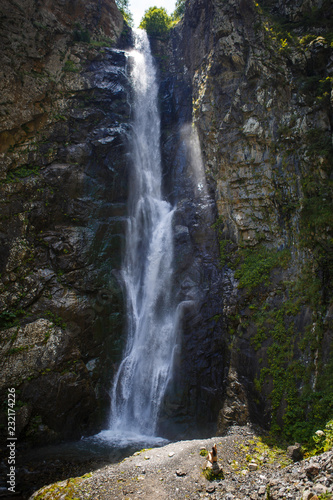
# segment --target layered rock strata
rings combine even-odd
[[[126,143],[130,109],[126,54],[112,47],[122,41],[123,19],[114,2],[40,2],[31,0],[18,3],[1,2],[2,37],[1,120],[1,188],[0,254],[1,393],[6,399],[8,387],[16,387],[16,435],[20,440],[43,444],[65,438],[72,439],[97,429],[105,418],[109,404],[108,393],[113,367],[121,352],[123,316],[123,300],[116,274],[120,267],[126,213],[128,164]]]
[[[222,290],[213,289],[207,305],[220,300],[220,312],[215,309],[216,331],[222,332],[222,337],[216,336],[216,367],[213,356],[202,373],[211,393],[222,394],[218,428],[221,433],[233,422],[243,423],[249,418],[278,430],[282,428],[289,437],[309,433],[318,418],[327,419],[330,413],[330,378],[332,374],[332,312],[331,275],[332,193],[330,183],[332,172],[332,7],[329,2],[245,2],[241,0],[205,2],[199,0],[187,2],[184,18],[173,30],[167,43],[155,42],[162,78],[161,92],[164,121],[163,140],[167,171],[173,180],[173,195],[181,207],[188,203],[190,181],[179,159],[179,150],[187,151],[187,162],[192,163],[189,142],[185,129],[196,135],[195,158],[201,158],[201,171],[205,173],[206,191],[197,192],[196,208],[204,205],[206,193],[210,195],[212,214],[216,209],[218,217],[212,226],[219,241],[219,256]],[[199,221],[207,242],[213,239],[207,225]],[[192,221],[188,227],[191,244],[195,239]],[[193,327],[187,344],[196,343]],[[183,358],[184,374],[188,371],[185,353]]]

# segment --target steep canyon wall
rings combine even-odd
[[[223,332],[217,351],[218,366],[211,363],[201,373],[212,391],[223,390],[217,430],[222,433],[231,422],[245,423],[250,418],[277,431],[282,429],[286,437],[301,439],[332,414],[332,290],[331,234],[332,228],[332,6],[327,2],[287,2],[199,1],[187,2],[185,16],[172,32],[167,47],[156,41],[162,76],[161,96],[165,119],[163,136],[167,171],[177,180],[178,191],[187,192],[177,149],[189,143],[180,133],[185,122],[197,136],[206,182],[213,209],[218,211],[216,222],[212,225],[219,241],[219,265],[222,293],[216,289],[207,295],[206,312],[219,294],[221,311],[214,311],[215,328]],[[188,226],[192,242],[196,240],[194,224]],[[208,225],[204,230],[206,244],[210,239]],[[205,328],[204,338],[210,338],[209,329]],[[187,365],[185,349],[182,362]],[[223,387],[217,387],[222,375]],[[213,261],[215,252],[208,251]]]
[[[150,40],[159,66],[162,152],[165,196],[176,206],[174,221],[176,267],[174,291],[181,306],[181,332],[175,358],[175,371],[161,411],[159,431],[173,437],[222,432],[233,422],[243,424],[250,420],[283,431],[288,439],[301,438],[332,414],[332,318],[331,259],[332,197],[331,186],[332,152],[332,8],[328,1],[298,1],[189,0],[182,20],[163,38]],[[128,77],[128,57],[122,49],[130,46],[130,33],[113,1],[53,2],[27,0],[1,6],[2,53],[0,154],[1,158],[0,303],[2,398],[10,385],[16,388],[18,437],[36,444],[78,437],[102,427],[109,405],[108,389],[124,343],[124,300],[118,276],[124,242],[129,163],[127,143],[131,117],[131,87]]]
[[[113,2],[43,2],[28,0],[24,2],[1,2],[2,35],[1,40],[1,194],[0,264],[1,268],[0,300],[1,344],[1,394],[4,401],[8,387],[16,387],[16,432],[19,440],[42,444],[65,438],[73,439],[98,428],[105,418],[109,406],[108,393],[114,361],[120,357],[123,328],[123,300],[116,274],[120,267],[127,199],[127,176],[128,166],[126,140],[130,111],[130,86],[126,71],[127,60],[124,52],[113,48],[125,38],[123,19]]]

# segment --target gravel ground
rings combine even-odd
[[[82,477],[69,479],[43,488],[32,495],[30,499],[96,499],[101,500],[108,499],[137,500],[146,499],[163,500],[196,499],[208,497],[214,500],[232,500],[249,498],[253,500],[268,499],[290,499],[315,500],[319,498],[332,499],[333,471],[333,452],[328,452],[320,456],[294,463],[288,458],[285,451],[270,447],[248,427],[232,427],[227,436],[171,443],[161,448],[146,449],[136,453],[119,463],[108,465]],[[204,449],[210,451],[214,443],[217,443],[218,461],[221,471],[221,477],[211,480],[206,479],[203,472],[207,461],[202,454]]]

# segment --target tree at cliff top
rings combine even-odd
[[[119,10],[122,14],[125,20],[129,26],[133,26],[133,22],[134,24],[132,13],[130,12],[129,5],[129,0],[116,0],[116,4]]]
[[[139,27],[146,30],[147,34],[151,36],[162,36],[166,34],[170,28],[172,24],[172,20],[171,16],[169,16],[164,8],[158,8],[155,6],[146,10]]]
[[[177,0],[176,3],[174,12],[172,14],[172,19],[175,21],[177,21],[181,19],[185,12],[185,4],[186,0]]]

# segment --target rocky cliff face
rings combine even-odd
[[[222,395],[218,426],[221,433],[232,421],[243,423],[248,417],[279,430],[283,427],[287,437],[305,435],[318,420],[328,418],[331,412],[332,338],[331,251],[332,205],[331,177],[332,173],[332,6],[327,2],[245,2],[238,0],[205,2],[199,0],[187,2],[185,17],[172,32],[166,52],[157,46],[161,64],[164,119],[164,145],[167,168],[180,187],[175,196],[182,192],[187,204],[189,195],[178,152],[190,143],[182,133],[185,123],[198,138],[195,158],[201,157],[208,191],[197,193],[196,211],[206,203],[208,193],[213,214],[216,207],[219,216],[214,224],[200,220],[198,225],[205,234],[205,242],[213,241],[210,230],[215,229],[219,242],[222,287],[207,295],[209,306],[219,300],[224,313],[216,316],[215,331],[228,330],[224,338],[216,337],[216,367],[213,359],[205,358],[208,365],[201,373],[211,391]],[[198,248],[196,239],[192,220],[188,227],[191,241]],[[211,338],[206,328],[200,343]],[[214,250],[207,252],[214,262]],[[219,385],[224,372],[224,387]]]
[[[176,277],[174,287],[181,305],[181,332],[176,357],[176,371],[161,412],[160,432],[185,436],[197,433],[223,432],[231,422],[243,424],[249,420],[283,430],[288,438],[301,438],[332,411],[332,318],[331,259],[332,197],[331,186],[332,150],[332,8],[329,2],[309,0],[298,1],[189,0],[183,20],[171,31],[168,40],[151,40],[160,67],[163,163],[166,195],[175,205]],[[1,72],[0,191],[1,195],[0,258],[1,395],[5,398],[9,385],[17,388],[17,436],[36,443],[76,437],[97,429],[107,414],[109,385],[122,347],[124,312],[122,295],[118,280],[126,214],[128,158],[126,144],[130,118],[130,94],[126,55],[120,48],[129,43],[124,23],[113,1],[59,2],[20,1],[13,4],[1,2]]]
[[[123,317],[122,295],[115,274],[120,265],[127,197],[127,175],[126,134],[129,116],[129,86],[124,52],[111,47],[122,41],[123,20],[113,1],[103,2],[43,2],[29,0],[18,3],[1,2],[2,35],[1,40],[1,178],[0,182],[1,202],[0,238],[1,242],[0,320],[1,326],[1,395],[7,400],[7,387],[16,387],[17,437],[42,444],[64,438],[76,438],[97,428],[105,416],[112,367],[120,352]]]

